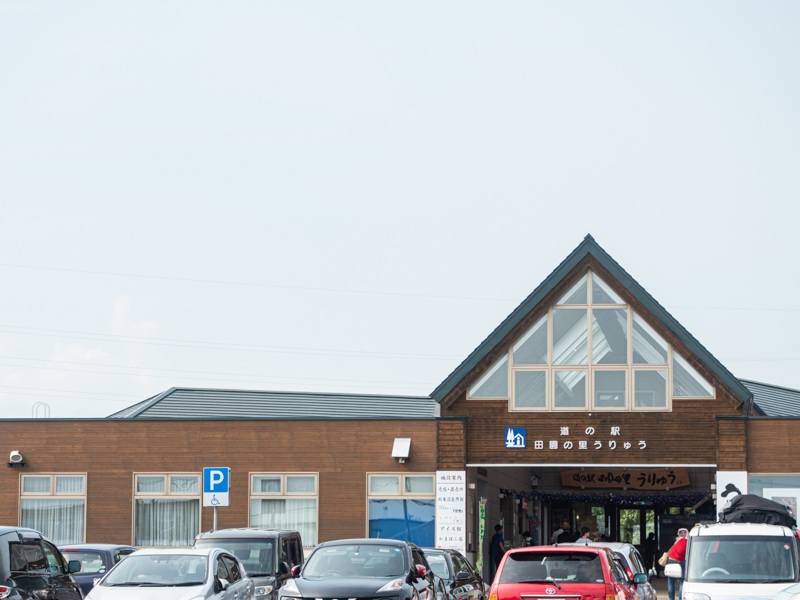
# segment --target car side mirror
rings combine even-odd
[[[294,578],[298,577],[300,573],[302,566],[303,565],[295,565],[295,566],[291,568],[291,576]]]
[[[227,589],[231,585],[226,579],[215,577],[214,580],[214,589],[215,593],[219,593]]]
[[[648,575],[645,573],[638,573],[634,575],[633,582],[636,584],[640,584],[647,583],[649,580]]]
[[[77,560],[69,560],[68,565],[67,573],[76,573],[81,571],[82,566],[81,561]]]
[[[465,581],[470,579],[470,574],[466,571],[461,571],[456,574],[455,581],[458,582]]]
[[[281,575],[285,575],[290,574],[291,570],[289,565],[287,562],[283,561],[279,563],[278,568],[278,574]]]

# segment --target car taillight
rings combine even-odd
[[[0,599],[7,598],[9,597],[12,591],[12,588],[6,586],[0,585]]]

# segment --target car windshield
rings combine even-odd
[[[104,573],[106,569],[106,565],[104,563],[102,554],[100,552],[82,551],[61,551],[64,557],[67,561],[78,560],[81,564],[81,568],[78,574],[85,574],[83,575]]]
[[[174,554],[160,554],[156,555],[131,555],[121,562],[106,576],[101,585],[106,586],[164,587],[181,586],[196,586],[203,585],[206,579],[207,557],[200,555]]]
[[[692,539],[687,560],[687,580],[691,581],[745,583],[774,583],[796,581],[796,569],[793,553],[794,541],[791,537],[775,536],[751,536],[697,536]]]
[[[274,575],[276,571],[275,548],[275,543],[273,539],[234,539],[207,538],[195,540],[194,548],[205,548],[220,547],[233,554],[238,558],[245,568],[247,575],[253,577]]]
[[[451,579],[450,569],[448,563],[444,554],[438,553],[426,552],[426,557],[430,567],[434,574],[443,579],[447,580]]]
[[[375,544],[365,544],[363,545],[336,545],[321,547],[312,553],[303,570],[303,576],[311,578],[362,577],[368,577],[389,578],[403,576],[407,571],[403,552],[401,547]]]
[[[599,556],[595,553],[569,552],[519,552],[508,554],[500,575],[499,584],[518,583],[539,583],[548,581],[584,583],[603,583],[604,579]]]

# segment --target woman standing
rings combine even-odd
[[[681,564],[682,570],[682,575],[685,570],[685,563],[688,529],[684,528],[680,528],[677,533],[678,537],[669,552],[667,564]],[[677,599],[681,599],[683,577],[679,578],[668,577],[668,592],[669,600],[676,600],[676,592],[675,588],[677,587]]]

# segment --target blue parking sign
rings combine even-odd
[[[226,467],[219,467],[215,468],[203,468],[203,506],[229,506],[229,493],[230,469]]]

